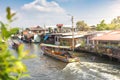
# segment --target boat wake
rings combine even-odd
[[[65,80],[120,80],[120,67],[117,67],[113,65],[100,63],[92,63],[86,62],[78,63],[80,62],[77,62],[73,63],[69,63],[62,71],[64,75]]]

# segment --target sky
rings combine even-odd
[[[39,25],[39,26],[43,27],[44,25],[49,26],[54,26],[57,24],[71,25],[71,16],[74,16],[74,26],[78,20],[79,21],[84,20],[89,26],[99,24],[101,20],[105,19],[106,23],[110,23],[110,21],[114,18],[118,16],[120,16],[120,0],[0,0],[0,21],[6,22],[5,18],[6,16],[6,12],[5,10],[7,6],[10,6],[12,10],[12,11],[17,13],[16,18],[17,16],[17,20],[11,24],[13,25],[11,26],[18,27],[30,27]]]

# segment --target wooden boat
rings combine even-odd
[[[16,40],[15,40],[13,41],[12,42],[12,48],[18,50],[18,48],[21,43],[22,42],[20,42]]]
[[[54,50],[56,49],[60,48],[59,49],[63,47],[61,46],[57,46],[48,44],[40,44],[41,48],[42,49],[44,53],[43,54],[54,58],[64,62],[70,63],[71,62],[79,62],[80,61],[79,58],[74,56],[67,51],[62,52],[62,50],[56,51]],[[68,47],[64,47],[64,45],[63,48],[66,48]]]

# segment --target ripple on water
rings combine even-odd
[[[111,69],[111,73],[108,72],[110,71],[107,69],[113,68],[111,67],[114,65],[109,65],[109,68],[108,66],[106,67],[104,63],[104,66],[98,66],[101,64],[98,65],[97,63],[93,63],[83,62],[82,64],[77,62],[78,63],[70,63],[64,68],[62,72],[64,73],[64,78],[65,76],[66,80],[74,80],[72,79],[77,80],[120,80],[120,76],[119,69],[117,70],[116,68],[116,71],[117,75],[110,74],[112,73],[114,72],[114,68],[113,70]],[[99,71],[100,68],[102,71]]]
[[[82,57],[84,58],[82,62],[81,60],[81,65],[79,62],[71,63],[67,64],[60,61],[54,59],[50,57],[45,56],[41,53],[41,49],[40,49],[39,45],[31,44],[32,45],[26,44],[25,45],[26,49],[30,50],[31,54],[35,53],[38,57],[33,59],[30,59],[23,62],[27,65],[28,69],[29,72],[31,77],[29,78],[24,78],[20,80],[120,80],[120,69],[119,65],[117,65],[119,66],[110,64],[102,63],[88,62],[87,63],[86,58]]]

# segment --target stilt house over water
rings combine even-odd
[[[98,36],[91,39],[92,45],[94,45],[94,47],[96,50],[97,51],[100,53],[105,54],[103,55],[108,55],[108,56],[116,58],[120,60],[120,30],[114,30],[116,31],[112,31],[101,36]]]

